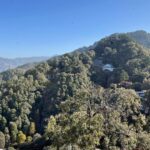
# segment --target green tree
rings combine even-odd
[[[34,134],[36,131],[36,127],[34,122],[31,122],[30,125],[29,129],[29,133],[30,135],[34,135]]]
[[[12,143],[15,142],[16,142],[17,138],[18,131],[17,126],[15,122],[10,122],[10,127],[11,139]]]
[[[25,142],[26,140],[26,135],[21,131],[19,131],[17,138],[18,143],[20,144]]]
[[[5,148],[5,136],[2,131],[1,133],[0,131],[0,147],[1,149]]]

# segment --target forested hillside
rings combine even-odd
[[[23,72],[19,70],[14,70],[1,74],[0,87],[0,148],[18,149],[31,150],[35,149],[44,150],[63,150],[67,149],[82,150],[93,150],[97,148],[101,150],[146,150],[150,149],[150,92],[150,52],[125,34],[115,34],[98,41],[91,49],[78,51],[53,58],[45,62],[41,63],[32,69]],[[142,96],[137,93],[142,92]]]

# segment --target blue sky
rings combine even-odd
[[[150,0],[0,0],[0,57],[6,57],[11,58],[18,57],[41,56],[52,56],[56,54],[62,54],[83,46],[87,46],[107,35],[117,32],[125,32],[143,29],[150,32]]]

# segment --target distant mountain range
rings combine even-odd
[[[147,32],[143,30],[136,30],[138,31],[123,33],[125,34],[129,37],[133,39],[131,40],[133,40],[139,44],[143,46],[144,46],[144,47],[149,49],[150,47],[150,33]],[[86,46],[82,47],[75,50],[73,51],[76,52],[81,52],[90,50],[95,48],[97,45],[101,40],[98,41],[93,44],[94,45]],[[116,33],[113,35],[117,34],[121,34],[119,33]]]
[[[39,62],[40,62],[44,61],[50,58],[48,57],[37,57],[21,58],[17,58],[13,59],[1,58],[0,56],[0,72],[1,72],[5,71],[9,69],[13,69],[20,66],[27,68],[29,67],[30,68],[29,66],[35,66],[32,64],[35,64]],[[138,43],[142,45],[147,48],[150,48],[150,33],[147,32],[143,30],[137,30],[139,31],[131,32],[126,33],[128,36]],[[82,47],[78,49],[77,49],[73,52],[78,52],[87,51],[91,49],[94,49],[99,41],[97,42],[96,42],[92,45],[88,47]]]
[[[139,31],[131,32],[127,33],[127,35],[133,39],[138,43],[142,45],[147,48],[150,48],[150,33],[147,32],[143,30],[137,30]]]
[[[29,64],[41,62],[46,60],[50,57],[31,57],[27,58],[18,58],[12,59],[4,58],[0,58],[0,72],[6,71],[6,70],[15,68],[19,66],[26,65],[24,64]]]

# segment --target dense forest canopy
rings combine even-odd
[[[103,39],[87,50],[80,50],[50,59],[47,61],[39,64],[35,67],[26,71],[17,69],[5,72],[0,75],[0,148],[17,149],[27,149],[62,150],[66,149],[85,150],[92,150],[96,148],[103,150],[120,150],[125,149],[134,150],[138,149],[143,150],[150,149],[150,100],[150,51],[139,44],[126,34],[115,34]],[[142,97],[137,93],[142,92]]]

